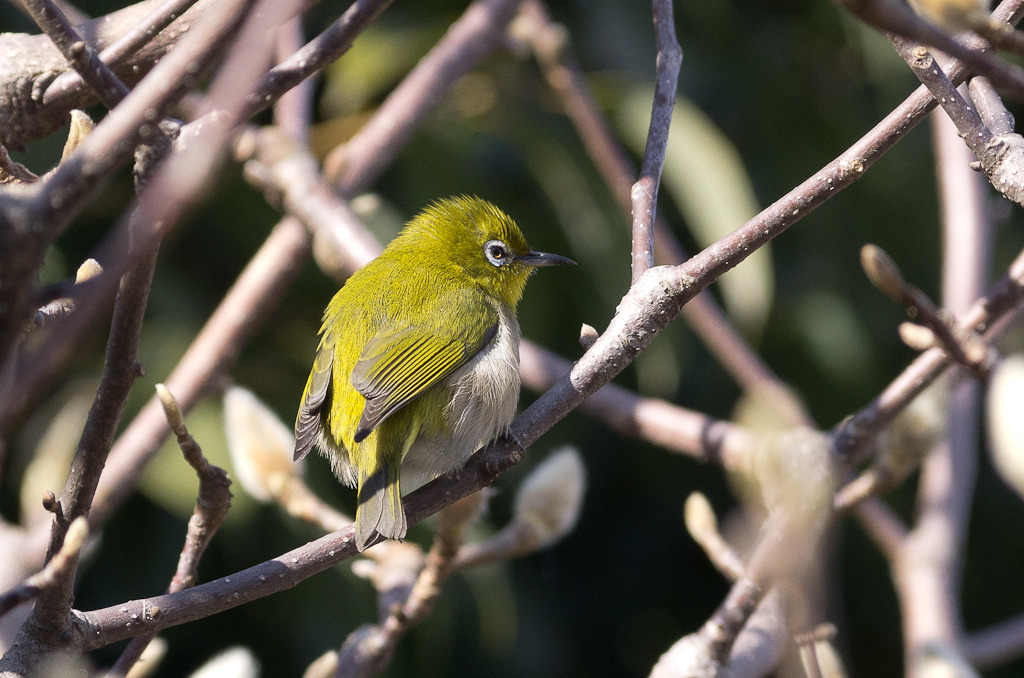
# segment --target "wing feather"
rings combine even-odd
[[[458,303],[448,303],[442,308],[449,314],[457,313],[462,322],[449,322],[442,316],[438,329],[409,325],[377,334],[365,346],[352,372],[351,381],[356,390],[367,399],[353,439],[360,443],[377,426],[388,417],[463,365],[494,339],[498,328],[498,313],[480,296],[461,291]],[[465,323],[466,317],[473,318],[473,323]]]
[[[328,399],[327,395],[331,388],[334,345],[326,335],[321,342],[305,388],[303,400],[296,418],[295,429],[296,444],[294,454],[294,460],[298,461],[308,454],[316,441],[321,429],[321,419],[324,406]]]

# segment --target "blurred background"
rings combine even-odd
[[[737,505],[723,471],[610,432],[599,422],[574,412],[531,448],[522,463],[499,479],[481,534],[507,523],[515,488],[532,466],[561,444],[579,448],[589,477],[580,525],[549,551],[453,577],[430,618],[403,642],[387,676],[593,676],[646,676],[662,651],[704,622],[729,588],[682,527],[682,504],[691,491],[703,491],[724,519]],[[883,38],[825,0],[707,2],[676,1],[676,28],[684,56],[659,208],[688,251],[695,252],[769,204],[845,150],[912,91],[917,82]],[[460,82],[359,207],[378,238],[386,243],[413,213],[437,197],[467,192],[494,201],[517,220],[534,248],[573,256],[579,267],[533,278],[518,311],[524,335],[570,360],[580,356],[580,324],[604,330],[630,280],[629,221],[594,169],[562,107],[529,55],[500,50]],[[856,182],[742,265],[713,291],[771,367],[801,395],[820,427],[829,428],[875,396],[914,356],[895,335],[904,312],[872,288],[859,267],[859,247],[871,241],[888,250],[911,282],[938,298],[941,244],[929,128],[923,124]],[[228,165],[202,205],[162,248],[139,354],[147,372],[134,388],[126,423],[171,369],[280,215]],[[158,676],[183,676],[223,648],[240,643],[257,654],[265,676],[294,676],[362,623],[376,620],[375,592],[344,563],[284,593],[163,633],[171,647]],[[175,568],[197,483],[175,446],[166,445],[148,469],[139,492],[108,526],[80,575],[76,607],[89,610],[164,591]],[[350,136],[465,8],[464,1],[396,2],[317,83],[314,151],[321,156]],[[650,4],[621,0],[580,0],[549,5],[571,35],[573,47],[613,127],[637,163],[644,144],[653,88],[655,52]],[[886,561],[851,520],[839,519],[832,547],[831,614],[851,675],[885,677],[903,675],[899,615]],[[264,328],[245,347],[229,379],[255,393],[291,426],[315,349],[321,313],[338,286],[310,262]],[[963,613],[969,631],[1024,610],[1023,505],[994,474],[982,454],[964,577]],[[679,319],[616,381],[626,387],[722,418],[732,417],[740,391]],[[0,513],[16,522],[25,471],[34,453],[72,454],[100,372],[105,332],[81,347],[75,371],[14,438],[0,487]],[[320,536],[317,532],[250,498],[236,482],[233,509],[200,566],[204,581],[230,574]],[[131,178],[126,170],[58,241],[43,272],[43,283],[70,278],[132,198]],[[220,398],[214,394],[186,417],[206,456],[229,470]],[[996,231],[995,270],[999,275],[1024,242],[1024,218],[991,192]],[[306,480],[328,502],[351,511],[355,493],[338,485],[322,458],[310,458]],[[33,170],[43,171],[58,159],[64,138],[58,134],[15,155]],[[886,498],[905,518],[913,517],[914,476]],[[324,2],[306,18],[307,36],[315,35],[341,11]],[[36,32],[25,17],[6,3],[0,10],[3,30]],[[81,0],[80,9],[98,17],[121,3]],[[119,644],[95,653],[96,663],[109,665],[121,651]],[[1020,676],[1021,660],[985,676]],[[1005,350],[1024,348],[1019,330],[1004,341]],[[420,525],[409,538],[429,544],[430,527]],[[64,482],[59,463],[46,481],[53,490]],[[521,408],[537,396],[524,390]]]

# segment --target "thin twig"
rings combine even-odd
[[[140,257],[135,253],[137,263],[124,275],[115,305],[101,381],[65,485],[60,497],[63,519],[54,521],[48,555],[55,554],[62,544],[71,521],[89,515],[92,501],[131,387],[141,373],[137,360],[138,342],[156,260],[156,249],[152,248]],[[72,590],[77,563],[73,562],[66,572],[66,576],[40,598],[30,617],[33,627],[57,632],[65,623],[73,601]]]
[[[112,68],[118,65],[125,59],[151,40],[156,35],[183,14],[197,0],[166,0],[141,21],[98,54],[99,61]],[[43,96],[43,105],[63,106],[65,99],[75,94],[84,84],[81,74],[76,71],[64,73],[54,79],[47,88]]]
[[[498,44],[520,0],[475,0],[435,46],[391,93],[377,110],[372,119],[350,140],[330,153],[324,164],[327,179],[344,195],[353,196],[368,188],[392,162],[455,81],[466,73]]]
[[[99,57],[94,48],[86,42],[82,38],[57,6],[50,0],[21,0],[39,27],[47,34],[79,75],[93,90],[108,109],[112,109],[126,97],[129,91],[124,84]]]
[[[189,521],[184,546],[180,555],[176,571],[166,592],[171,593],[193,587],[198,580],[198,564],[212,538],[223,522],[231,505],[230,479],[224,469],[209,463],[204,456],[200,447],[189,433],[185,425],[182,413],[175,399],[163,384],[157,384],[157,393],[170,427],[186,460],[195,471],[199,479],[199,490],[194,512]],[[144,634],[135,637],[124,650],[108,673],[108,678],[127,675],[156,635]]]
[[[862,264],[869,278],[878,289],[905,307],[909,317],[930,331],[933,344],[945,350],[953,360],[981,376],[987,374],[992,362],[988,348],[976,334],[962,327],[922,291],[906,281],[896,264],[886,252],[876,245],[864,245],[861,251]]]
[[[88,534],[87,520],[80,517],[72,523],[59,550],[43,569],[8,591],[0,594],[0,616],[5,615],[16,607],[35,598],[43,591],[52,587],[65,578],[75,562]]]
[[[834,446],[838,454],[849,463],[856,463],[863,455],[869,443],[880,430],[886,426],[918,395],[933,382],[952,362],[945,350],[933,348],[920,355],[867,406],[836,426],[834,433]],[[1006,328],[997,321],[1015,310],[1024,300],[1024,250],[1011,264],[1008,270],[959,320],[962,325],[980,334],[988,344]]]
[[[895,34],[922,44],[931,46],[955,57],[969,67],[974,73],[988,77],[996,86],[1011,92],[1018,97],[1024,97],[1024,69],[982,50],[989,46],[985,41],[976,37],[962,44],[947,33],[919,17],[904,4],[887,0],[833,0],[838,4],[849,10],[866,23],[883,31]],[[993,13],[993,19],[998,22],[1004,22],[1006,18],[997,11]]]
[[[248,98],[247,118],[266,108],[272,102],[338,58],[348,50],[356,36],[379,16],[379,14],[394,0],[355,0],[340,18],[314,39],[280,63],[269,70]]]
[[[636,282],[643,273],[653,265],[654,239],[654,227],[658,193],[665,156],[680,67],[682,59],[682,51],[676,38],[672,5],[672,0],[653,0],[653,13],[657,46],[656,69],[657,73],[654,98],[646,145],[641,165],[639,179],[630,191],[633,208],[632,282]]]
[[[626,214],[632,210],[630,195],[637,174],[601,111],[569,44],[567,30],[553,22],[545,5],[538,0],[528,0],[521,5],[521,14],[530,21],[523,31],[549,85],[559,96],[597,170]],[[683,308],[683,313],[692,330],[701,338],[705,346],[746,391],[762,395],[773,403],[786,421],[795,425],[811,425],[812,421],[802,405],[729,321],[711,294],[702,292]],[[654,230],[655,263],[674,265],[681,263],[688,257],[663,219],[655,213]],[[524,351],[524,363],[530,362],[530,356]]]
[[[164,383],[176,394],[182,410],[187,412],[220,374],[231,364],[244,345],[244,339],[252,334],[268,316],[283,293],[287,282],[297,275],[310,246],[309,234],[295,219],[286,218],[279,222],[187,350]],[[145,406],[121,435],[112,450],[107,470],[101,483],[92,520],[101,525],[133,493],[138,472],[148,458],[156,452],[169,430],[158,403],[154,398]]]
[[[766,574],[764,570],[758,563],[766,558],[760,547],[755,553],[743,576],[736,580],[725,598],[698,632],[698,638],[708,645],[711,654],[721,666],[726,663],[733,645],[747,622],[769,589],[767,580],[759,578]],[[761,544],[767,544],[770,540],[764,539]],[[775,548],[776,544],[772,542],[771,547]]]

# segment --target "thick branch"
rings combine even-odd
[[[92,91],[81,86],[52,101],[41,102],[44,90],[61,74],[72,72],[61,53],[46,35],[0,34],[0,119],[5,121],[0,128],[0,144],[16,147],[51,134],[66,122],[68,113],[72,108],[84,108],[97,101]],[[148,44],[113,66],[114,73],[129,86],[138,83],[171,48],[217,4],[216,0],[198,0],[195,6],[162,31]],[[139,3],[76,27],[84,41],[101,51],[109,47],[140,23],[158,7],[160,0],[145,0]]]
[[[115,307],[101,382],[60,499],[61,510],[54,521],[48,555],[55,554],[63,544],[68,528],[74,519],[88,516],[97,485],[132,385],[140,373],[137,357],[138,342],[156,260],[156,250],[152,249],[143,255],[122,280]],[[26,637],[40,640],[46,645],[59,646],[73,598],[72,592],[77,565],[76,558],[52,588],[42,594],[26,624]]]
[[[192,5],[196,4],[196,0],[165,0],[140,22],[133,25],[113,43],[101,51],[98,56],[102,63],[115,68],[142,48],[169,25],[180,17]],[[81,88],[85,86],[82,76],[76,72],[65,72],[56,78],[47,88],[43,98],[43,103],[50,106],[60,106],[63,99],[78,96]]]
[[[22,0],[23,4],[28,10],[36,22],[52,40],[65,58],[92,89],[107,108],[113,108],[127,95],[128,89],[99,57],[96,49],[84,41],[57,6],[49,0]]]
[[[0,195],[0,293],[5,302],[0,308],[0,361],[5,360],[22,328],[30,316],[31,291],[42,255],[48,245],[88,203],[88,198],[101,190],[106,179],[130,160],[136,145],[153,137],[158,131],[154,121],[162,119],[170,108],[195,82],[197,64],[206,64],[225,39],[238,26],[242,8],[251,0],[234,0],[215,6],[200,25],[184,38],[180,46],[159,63],[152,74],[113,110],[45,180],[32,184],[24,190]],[[119,264],[110,274],[97,278],[97,295],[107,300],[128,264],[122,258],[112,257]],[[112,252],[124,252],[127,227],[122,223],[115,237],[122,239],[112,246]],[[11,397],[0,398],[0,410],[7,410]]]

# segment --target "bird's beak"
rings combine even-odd
[[[576,262],[564,256],[542,252],[530,251],[527,255],[518,257],[519,261],[530,266],[536,267],[576,265]]]

